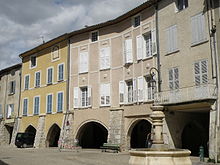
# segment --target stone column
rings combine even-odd
[[[153,143],[152,147],[155,148],[159,148],[163,146],[164,148],[163,132],[163,120],[165,117],[164,113],[163,112],[164,107],[162,106],[153,106],[151,107],[152,111],[152,114],[149,116],[152,118],[153,130]]]
[[[21,118],[19,117],[15,119],[14,127],[13,131],[10,145],[13,146],[15,146],[15,142],[16,136],[19,130],[20,126]]]
[[[46,145],[45,142],[46,144],[46,140],[44,132],[45,124],[45,115],[41,115],[40,117],[39,115],[39,118],[37,130],[35,137],[34,147],[38,148],[43,147],[47,146]]]

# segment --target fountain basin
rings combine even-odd
[[[190,156],[191,152],[189,150],[179,149],[155,149],[149,148],[151,149],[143,149],[131,150],[130,153],[129,165],[192,165],[190,158]]]

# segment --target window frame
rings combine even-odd
[[[56,109],[57,114],[58,113],[62,113],[64,110],[64,91],[58,91],[57,93],[57,97],[56,102],[57,100]],[[62,92],[62,106],[60,111],[59,109],[59,94],[61,94]]]
[[[11,80],[9,83],[9,88],[8,95],[12,95],[15,94],[16,88],[16,80]]]
[[[53,67],[49,67],[47,68],[47,72],[46,76],[47,76],[46,80],[46,84],[49,85],[53,84],[54,80],[54,68]],[[48,75],[49,77],[48,73],[49,75],[49,70],[52,69],[51,82],[48,82],[49,78]]]
[[[111,104],[111,84],[109,83],[102,83],[104,84],[100,84],[100,93],[99,91],[100,95],[100,106],[102,107],[106,106],[110,106]],[[102,88],[106,88],[107,85],[108,87],[109,88],[107,92],[105,90],[103,93]],[[109,103],[107,103],[107,97],[109,96]],[[102,97],[104,97],[104,102],[102,105]],[[108,93],[109,95],[106,94]]]
[[[97,30],[90,32],[90,42],[92,43],[100,41],[99,40],[99,31]],[[93,41],[93,34],[96,33],[97,33],[97,40]]]
[[[53,113],[53,93],[48,93],[46,96],[46,113],[48,114],[52,114]],[[48,96],[51,96],[52,97],[51,100],[51,112],[48,112]]]
[[[34,96],[33,99],[33,115],[39,115],[40,113],[40,95],[36,95],[38,96]],[[35,102],[36,100],[34,99],[39,98],[38,110],[36,114],[35,112]]]
[[[24,99],[23,97],[22,108],[22,116],[28,116],[28,106],[29,102],[28,104],[29,100],[26,96]],[[26,115],[24,112],[24,101],[27,100],[27,104],[26,109],[27,107],[26,111]]]
[[[57,80],[58,82],[63,81],[64,81],[65,77],[65,67],[64,63],[61,63],[57,65]],[[59,79],[59,70],[60,72],[59,67],[60,66],[63,65],[63,79]]]
[[[36,68],[37,66],[37,55],[35,54],[33,55],[31,55],[29,59],[30,61],[29,68],[32,69]],[[36,59],[35,64],[36,62],[35,66],[32,66],[32,62],[31,58],[34,57],[35,57],[35,61]]]
[[[25,76],[24,74],[24,90],[29,90],[30,86],[30,74],[26,74]],[[26,77],[29,77],[28,82],[28,88],[26,88]]]
[[[35,74],[34,87],[37,88],[41,87],[41,75],[41,71],[36,71]],[[39,82],[39,86],[36,85],[37,76],[35,75],[38,73],[40,73],[40,74],[39,78],[40,76],[39,80],[40,78]]]
[[[140,13],[138,14],[134,16],[133,16],[132,20],[132,24],[133,28],[136,28],[141,26],[141,18],[142,20],[141,15]],[[140,24],[136,25],[136,18],[139,17],[139,23]]]
[[[60,44],[58,44],[51,47],[51,60],[52,62],[60,60]],[[53,59],[55,58],[53,58],[54,54],[54,49],[57,48],[58,48],[58,58]]]

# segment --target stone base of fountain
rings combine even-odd
[[[190,153],[192,153],[188,150],[178,149],[141,149],[139,150],[131,150],[130,152],[130,156],[129,165],[192,165],[190,158]]]

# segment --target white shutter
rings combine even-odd
[[[92,96],[91,98],[92,94],[92,91],[91,86],[88,86],[88,106],[91,106],[92,104]]]
[[[174,69],[173,73],[174,71],[174,89],[178,89],[179,87],[179,72],[178,68],[174,68],[173,71]]]
[[[144,101],[148,101],[148,85],[147,80],[144,76],[143,78],[143,90],[144,88],[143,95],[143,99]]]
[[[78,87],[74,87],[74,108],[78,108],[79,106],[79,99],[80,101],[79,96],[79,88]]]
[[[174,75],[173,77],[174,73],[173,75],[173,70],[172,67],[169,71],[169,76],[168,74],[169,78],[169,87],[171,90],[174,89]]]
[[[202,77],[201,75],[201,80],[203,84],[207,84],[208,82],[207,66],[207,61],[205,60],[203,61],[201,61],[201,71]]]
[[[157,48],[156,35],[156,29],[154,29],[151,31],[152,41],[152,53],[153,55],[157,54]]]
[[[171,38],[170,28],[169,27],[166,31],[166,35],[167,41],[166,40],[167,44],[167,53],[171,52],[171,41],[172,43]]]
[[[88,52],[84,52],[84,72],[88,72],[88,59],[89,61],[88,56]]]
[[[129,39],[125,40],[125,62],[128,63],[132,63],[133,62],[132,49],[132,39]]]
[[[80,52],[79,57],[79,65],[78,69],[79,67],[79,72],[82,73],[83,71],[84,65],[83,67],[84,63],[83,62],[84,58],[83,60],[84,56],[82,52]]]
[[[143,77],[141,76],[142,77],[138,77],[137,81],[138,79],[138,102],[143,102],[143,85],[144,81],[143,83]]]
[[[106,47],[108,48],[105,48],[105,68],[110,68],[110,47]]]
[[[197,16],[193,16],[191,19],[192,33],[192,44],[195,44],[198,40],[198,28],[197,30],[198,24],[198,17]]]
[[[144,60],[147,56],[146,46],[148,46],[146,44],[147,40],[146,42],[144,35],[142,38],[142,45],[143,49],[142,47],[142,52],[143,56],[142,54],[143,58]]]
[[[124,81],[120,81],[119,84],[119,102],[120,104],[124,104],[125,100],[124,101],[125,97],[125,82]]]
[[[202,14],[200,14],[198,18],[199,27],[198,25],[199,29],[199,33],[200,31],[199,35],[200,41],[202,41],[206,39],[205,32],[205,16]]]
[[[103,48],[101,49],[100,50],[100,69],[105,69],[105,49]]]
[[[105,84],[105,100],[106,98],[105,102],[107,106],[108,105],[110,104],[110,84]]]
[[[175,25],[171,28],[173,28],[172,33],[173,31],[173,51],[177,50],[178,46],[177,33],[177,25]]]
[[[133,80],[133,102],[137,102],[137,80],[135,77]]]
[[[143,46],[142,41],[143,43],[143,39],[142,35],[140,35],[136,37],[136,44],[137,56],[137,60],[141,60],[143,57]]]

